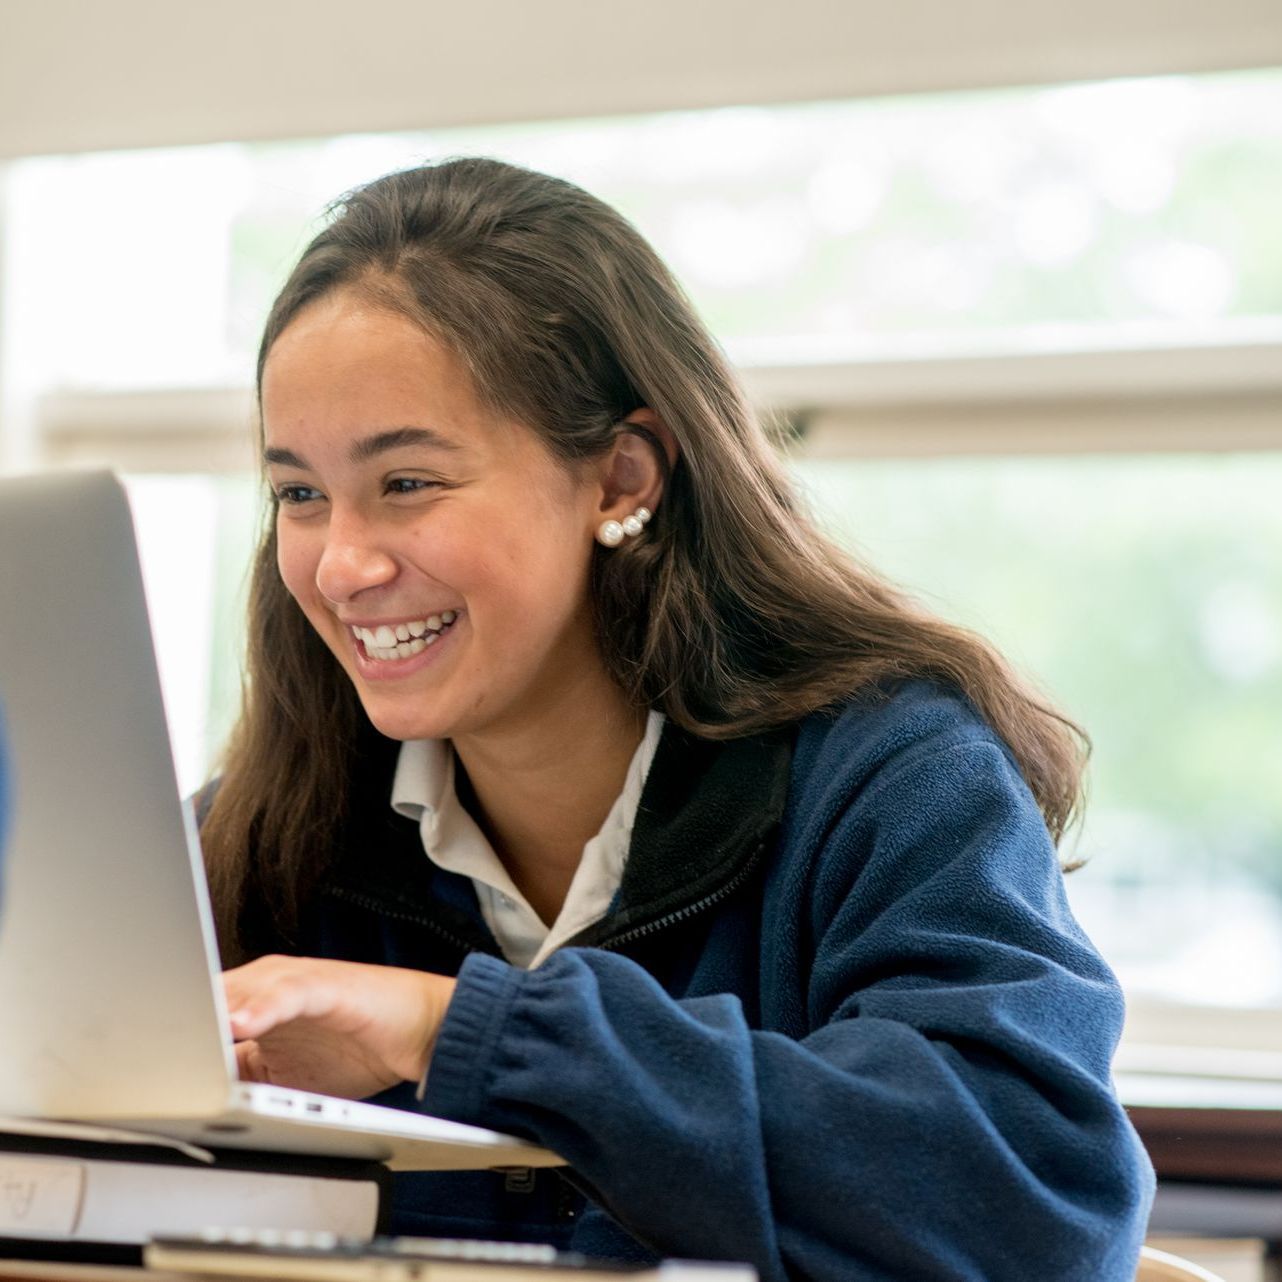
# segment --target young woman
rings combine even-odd
[[[351,194],[306,251],[270,313],[258,363],[263,445],[273,511],[254,569],[247,701],[203,828],[228,961],[227,990],[244,1076],[381,1101],[526,1135],[568,1159],[569,1173],[406,1175],[397,1185],[396,1231],[538,1240],[618,1259],[670,1255],[751,1261],[764,1279],[1130,1278],[1144,1223],[1151,1173],[1108,1082],[1121,1016],[1118,988],[1066,908],[1053,845],[1078,803],[1081,751],[1073,728],[1026,690],[986,644],[923,613],[824,539],[810,523],[724,360],[663,265],[624,219],[573,185],[488,160],[459,160],[389,176]]]

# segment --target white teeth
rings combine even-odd
[[[384,662],[411,657],[437,641],[442,631],[455,621],[459,612],[447,610],[426,619],[392,625],[381,625],[372,629],[355,626],[351,628],[353,635],[363,643],[370,657]]]

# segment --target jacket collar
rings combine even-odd
[[[611,946],[627,937],[657,929],[678,913],[682,918],[736,885],[761,858],[783,815],[794,736],[792,731],[777,731],[720,741],[697,738],[668,721],[642,795],[622,882],[611,913],[572,941],[578,945]]]
[[[667,721],[641,797],[624,876],[610,914],[571,940],[574,945],[613,947],[638,934],[648,934],[715,901],[739,884],[761,859],[783,815],[795,733],[792,727],[728,740],[701,739]],[[481,920],[469,880],[436,868],[424,856],[417,824],[389,809],[387,789],[395,759],[395,746],[373,754],[355,787],[347,836],[332,871],[320,886],[323,893],[361,903],[376,911],[421,922],[466,949],[495,952],[495,943]]]

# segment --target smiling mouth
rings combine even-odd
[[[373,629],[351,626],[350,631],[371,659],[387,662],[410,658],[436,643],[453,624],[459,616],[455,610],[447,610],[423,619],[392,625],[381,625]]]

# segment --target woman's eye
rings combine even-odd
[[[416,477],[398,477],[387,480],[386,487],[389,493],[398,494],[408,494],[418,492],[422,490],[439,487],[440,482]]]
[[[305,503],[321,497],[320,492],[312,487],[299,484],[287,484],[279,486],[276,490],[276,497],[280,503],[293,506]]]

